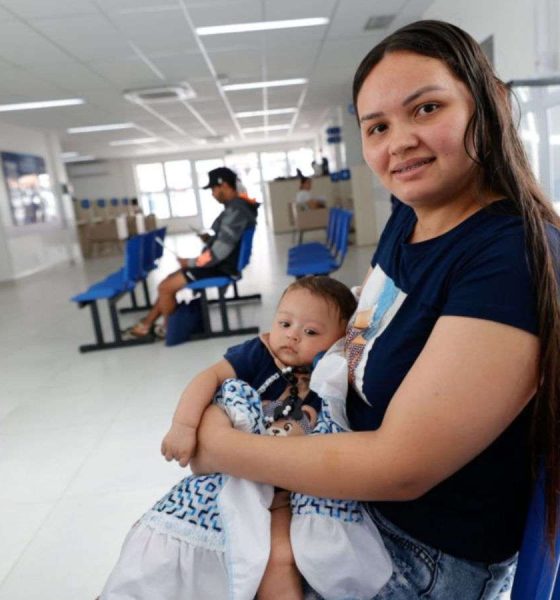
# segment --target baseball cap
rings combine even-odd
[[[226,167],[219,167],[208,172],[209,180],[207,185],[202,188],[207,189],[218,186],[225,182],[229,184],[232,188],[236,189],[237,176],[235,172],[230,169]]]

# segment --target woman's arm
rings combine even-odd
[[[201,472],[217,471],[318,496],[367,500],[408,500],[417,498],[461,468],[487,447],[506,429],[534,395],[538,379],[539,342],[537,337],[520,329],[481,319],[445,316],[439,319],[424,349],[392,399],[379,430],[281,439],[247,434],[232,429],[210,414],[202,420],[199,432],[199,452],[195,466]]]
[[[236,376],[234,369],[227,360],[222,359],[193,378],[182,393],[178,405],[174,414],[171,427],[162,442],[161,451],[168,461],[176,459],[182,467],[187,465],[194,451],[196,444],[197,430],[204,412],[211,402],[218,387],[227,379]]]

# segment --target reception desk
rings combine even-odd
[[[272,181],[268,183],[269,196],[270,202],[269,217],[274,233],[284,233],[294,231],[294,223],[292,213],[291,205],[295,200],[300,184],[299,179],[278,180]],[[324,198],[326,202],[327,207],[335,206],[336,198],[334,192],[334,185],[328,176],[322,176],[312,178],[312,186],[311,193],[314,198]]]
[[[378,183],[367,166],[363,164],[351,168],[351,180],[332,182],[329,176],[314,177],[311,192],[313,197],[324,197],[327,207],[338,206],[352,210],[354,214],[353,224],[355,233],[354,237],[356,245],[369,245],[377,243],[381,231],[390,213],[390,195]],[[294,201],[299,188],[299,179],[273,181],[268,183],[269,198],[268,217],[274,233],[282,233],[293,232],[295,228],[290,205]]]

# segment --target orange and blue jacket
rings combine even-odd
[[[254,200],[245,195],[241,195],[226,202],[223,210],[213,223],[211,228],[214,234],[200,255],[194,261],[194,267],[218,267],[227,274],[237,274],[237,263],[241,238],[246,228],[256,226],[257,213],[259,204]]]

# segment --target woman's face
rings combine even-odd
[[[455,77],[442,61],[410,52],[399,52],[388,53],[367,76],[357,98],[357,106],[365,161],[379,177],[384,186],[400,199],[413,207],[434,206],[473,196],[479,172],[465,150],[464,137],[468,122],[474,110],[474,102],[465,85]]]

